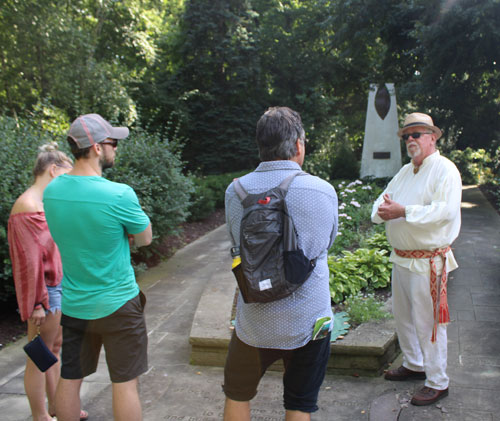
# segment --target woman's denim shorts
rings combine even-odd
[[[60,285],[54,286],[47,286],[48,293],[49,297],[49,306],[50,306],[49,310],[46,310],[46,315],[50,310],[50,312],[55,314],[57,311],[61,311],[62,289],[62,283],[58,284]]]

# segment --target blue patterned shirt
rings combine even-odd
[[[315,322],[319,317],[330,316],[333,320],[329,287],[329,269],[327,263],[327,252],[335,238],[338,226],[338,205],[336,192],[332,185],[317,177],[310,175],[295,177],[288,190],[286,202],[297,231],[299,246],[309,259],[317,258],[316,267],[305,283],[290,296],[270,303],[244,303],[241,293],[238,297],[235,328],[238,338],[249,345],[262,348],[295,349],[301,347],[311,340]],[[240,182],[247,192],[251,194],[264,192],[279,185],[287,176],[302,169],[297,163],[289,160],[261,162],[255,171],[240,178]],[[243,208],[231,182],[227,189],[225,200],[227,228],[232,231],[232,236],[238,241]]]

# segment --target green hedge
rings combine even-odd
[[[179,156],[177,145],[163,139],[158,134],[149,134],[139,129],[133,131],[130,136],[119,144],[115,166],[105,172],[104,176],[110,180],[126,184],[132,187],[137,194],[141,205],[151,220],[155,242],[167,235],[176,232],[178,226],[187,219],[194,189],[193,182],[190,178],[182,174],[183,164]]]
[[[194,221],[204,219],[217,209],[224,208],[224,203],[225,191],[234,178],[241,177],[252,170],[243,170],[243,171],[228,173],[219,175],[199,176],[193,176],[192,179],[195,186],[194,193],[192,197],[192,204],[190,208],[190,215],[189,220]]]
[[[359,174],[360,164],[353,150],[347,141],[335,142],[331,142],[325,141],[320,148],[309,155],[306,155],[303,168],[306,171],[323,179],[328,181],[336,179],[351,179]]]
[[[38,146],[53,140],[50,134],[24,121],[17,121],[9,117],[0,116],[0,181],[0,302],[12,301],[15,294],[7,238],[7,227],[9,215],[14,202],[33,181],[31,170],[38,152]]]
[[[149,134],[139,129],[133,131],[127,140],[122,141],[117,151],[116,166],[103,175],[111,180],[128,184],[134,188],[145,211],[151,219],[155,240],[175,231],[180,223],[184,222],[188,216],[194,189],[192,178],[182,174],[183,165],[179,158],[177,145],[172,144],[155,134]],[[0,190],[0,301],[7,302],[15,301],[11,267],[7,239],[7,224],[10,211],[15,200],[32,182],[31,170],[40,145],[54,140],[59,142],[61,150],[68,150],[64,136],[60,135],[56,137],[46,130],[39,128],[41,124],[22,119],[17,122],[12,118],[0,116],[0,163],[0,175],[1,179]]]
[[[469,147],[464,150],[454,150],[449,153],[449,159],[455,163],[461,175],[463,184],[482,184],[492,181],[495,175],[495,171],[498,171],[498,163],[488,152],[483,149],[479,149],[475,150]],[[497,150],[497,160],[499,153]]]

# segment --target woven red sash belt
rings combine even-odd
[[[433,304],[434,318],[434,325],[432,333],[431,342],[436,342],[437,324],[445,324],[450,322],[449,310],[447,300],[447,282],[446,259],[446,253],[452,248],[449,246],[432,251],[424,250],[403,250],[393,249],[398,256],[405,258],[428,258],[430,263],[431,270],[430,283],[430,290]],[[443,262],[441,280],[438,284],[438,282],[436,265],[434,260],[436,256],[440,256]]]

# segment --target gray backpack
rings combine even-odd
[[[292,219],[289,214],[285,200],[289,185],[297,175],[306,175],[306,172],[297,172],[284,179],[280,185],[264,193],[252,194],[247,193],[238,180],[234,180],[234,188],[241,201],[244,211],[240,228],[239,251],[237,246],[231,250],[233,257],[240,255],[242,263],[233,268],[237,281],[245,303],[264,303],[281,299],[289,295],[299,288],[308,278],[315,266],[316,259],[309,260],[298,247],[298,240],[296,230]],[[234,245],[239,244],[233,239]]]

